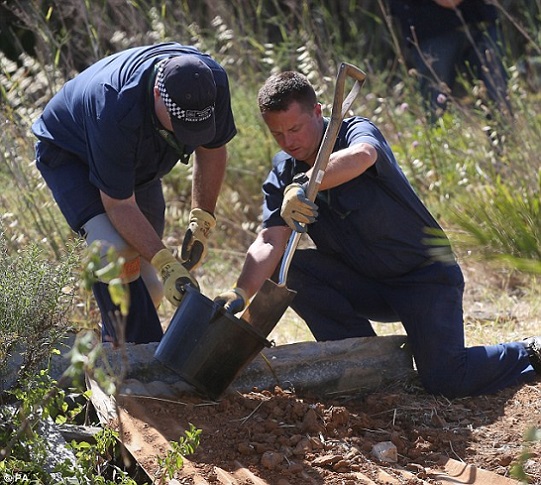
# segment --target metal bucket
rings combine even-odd
[[[218,307],[213,302],[191,286],[187,286],[185,294],[155,352],[155,358],[167,367],[175,372],[199,391],[212,399],[217,399],[233,381],[236,376],[265,346],[270,347],[271,343],[255,329],[251,325]]]

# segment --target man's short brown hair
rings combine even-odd
[[[259,90],[258,97],[259,108],[261,113],[272,111],[286,111],[293,102],[297,102],[307,111],[311,110],[317,102],[317,97],[314,89],[304,74],[294,71],[284,71],[284,72],[270,76]]]

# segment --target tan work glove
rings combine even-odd
[[[188,271],[173,255],[168,249],[164,248],[157,252],[151,260],[151,264],[159,273],[163,283],[165,296],[173,305],[178,306],[183,298],[185,291],[185,286],[189,284],[199,290],[199,286],[196,280],[192,277]]]
[[[318,215],[318,208],[316,204],[308,199],[302,185],[295,182],[285,188],[280,214],[288,226],[295,231],[303,233],[307,231],[307,227],[300,224],[309,224],[314,222]]]
[[[247,300],[248,300],[246,292],[240,288],[236,287],[220,294],[214,299],[214,303],[218,304],[220,306],[224,307],[225,310],[230,313],[235,314],[243,310],[246,306]]]
[[[212,230],[216,224],[216,219],[213,214],[199,208],[195,208],[190,211],[189,224],[181,248],[181,259],[184,265],[188,270],[192,270],[202,262],[207,253],[207,240]]]

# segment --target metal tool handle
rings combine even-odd
[[[362,70],[351,64],[342,62],[339,67],[336,83],[330,121],[325,131],[322,143],[319,148],[306,191],[307,198],[313,202],[317,195],[319,188],[324,176],[326,168],[342,123],[343,119],[357,96],[366,78],[366,74]],[[294,252],[303,233],[294,231],[291,235],[284,253],[279,273],[278,285],[283,287],[286,283],[287,275]],[[345,85],[347,76],[356,79],[353,86],[345,100],[344,99]]]

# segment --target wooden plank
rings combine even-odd
[[[169,441],[159,431],[138,417],[139,413],[130,413],[122,406],[115,406],[114,397],[106,395],[96,382],[91,379],[87,379],[87,385],[91,391],[91,401],[96,409],[100,422],[105,426],[117,428],[120,421],[122,425],[123,433],[120,440],[149,478],[153,484],[163,483],[156,475],[157,466],[156,459],[159,454],[163,455],[172,449]],[[184,463],[183,468],[178,472],[181,478],[191,478],[193,485],[210,485],[206,479],[199,474],[195,466],[183,456]],[[144,437],[139,431],[142,427],[140,422],[146,423]],[[149,463],[149,457],[155,459]],[[175,484],[174,479],[168,483]],[[129,401],[129,397],[122,398]]]
[[[272,389],[276,386],[287,385],[295,388],[298,393],[308,393],[322,396],[355,393],[366,393],[407,378],[414,374],[412,356],[407,344],[406,335],[391,335],[387,336],[353,338],[336,341],[316,342],[298,342],[265,349],[239,373],[227,391],[232,393],[237,392],[250,392],[255,386],[259,389]],[[178,374],[164,366],[153,357],[158,343],[149,344],[127,344],[125,349],[128,360],[128,372],[126,382],[138,381],[140,385],[135,394],[171,399],[187,393],[194,393],[194,389],[180,378]],[[111,370],[118,373],[126,366],[120,351],[106,346],[104,350]],[[160,382],[165,395],[158,395],[159,390],[151,385],[155,382]]]
[[[384,469],[380,468],[378,471],[377,483],[381,484],[390,485],[399,485],[403,484],[403,481],[397,478],[384,470]],[[413,475],[413,478],[417,479]]]
[[[443,470],[427,470],[428,476],[439,481],[444,485],[518,485],[520,482],[500,475],[490,471],[479,468],[475,466],[443,456],[439,464],[443,467]]]
[[[293,386],[298,394],[306,393],[318,396],[330,396],[353,393],[357,394],[380,388],[386,383],[399,381],[410,377],[413,373],[412,355],[406,344],[407,340],[404,335],[354,338],[335,341],[313,342],[300,342],[264,349],[234,380],[228,391],[249,392],[255,387],[262,389],[271,389],[275,386]]]
[[[153,484],[157,483],[153,474],[146,463],[141,460],[142,451],[146,446],[145,440],[136,433],[128,436],[126,435],[132,429],[138,429],[133,424],[131,416],[119,408],[117,414],[117,408],[113,397],[106,394],[101,388],[96,381],[86,376],[87,386],[91,391],[90,399],[96,410],[100,423],[104,426],[117,428],[121,419],[124,430],[124,436],[119,437],[121,442],[139,464],[141,468],[147,475],[151,479]],[[167,441],[165,446],[170,446]]]
[[[230,474],[224,470],[218,467],[214,467],[214,470],[216,474],[216,477],[218,481],[221,485],[239,485],[239,482]]]

